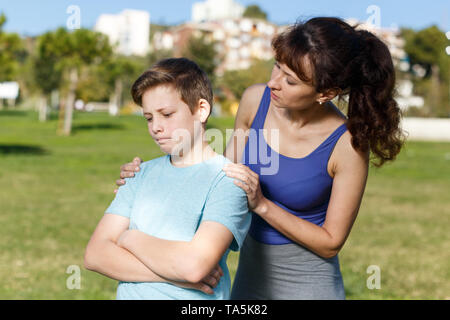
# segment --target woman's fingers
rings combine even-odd
[[[248,173],[241,170],[239,170],[231,169],[231,170],[224,171],[228,177],[238,179],[234,181],[234,183],[241,187],[247,192],[254,191],[256,186],[258,183],[258,179],[254,177]]]
[[[120,167],[121,172],[135,172],[139,171],[140,168],[138,163],[130,162],[132,163],[129,163],[125,164]]]
[[[132,162],[128,163],[125,164],[120,167],[120,179],[116,180],[116,185],[120,187],[126,183],[125,178],[131,178],[135,176],[135,172],[138,172],[140,169],[140,164],[142,163],[142,159],[138,157],[135,157]],[[114,193],[118,193],[118,189],[114,189]]]
[[[245,165],[239,164],[229,164],[224,166],[223,170],[227,176],[235,179],[234,184],[244,190],[247,196],[248,204],[249,209],[252,210],[258,207],[259,203],[264,199],[261,189],[258,175]]]
[[[120,187],[121,186],[125,184],[125,180],[121,179],[117,179],[119,180],[116,180],[116,185]]]
[[[248,184],[250,183],[248,182],[254,182],[259,180],[259,176],[257,174],[247,167],[243,165],[231,165],[227,166],[224,166],[223,171],[229,176],[234,173],[233,177],[239,177],[239,179]]]
[[[246,196],[251,198],[252,196],[251,192],[254,190],[252,189],[246,184],[237,180],[234,180],[234,183],[239,187],[241,187],[246,193],[248,195]]]
[[[258,178],[259,177],[258,174],[251,170],[248,166],[241,164],[227,163],[229,164],[225,164],[223,168],[224,171],[235,171],[245,173],[254,178]]]
[[[133,177],[135,176],[135,173],[132,171],[121,171],[120,173],[120,177],[121,179]]]
[[[140,166],[141,161],[140,158],[134,158],[136,159],[132,161],[134,162],[127,163],[121,166],[120,169],[120,178],[122,179],[127,178],[134,177],[136,171],[137,173],[140,169],[139,164]]]
[[[238,179],[247,185],[251,183],[251,179],[250,178],[247,174],[240,172],[231,171],[227,171],[226,174],[229,177]]]

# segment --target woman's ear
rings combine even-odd
[[[211,111],[211,107],[209,103],[206,99],[200,99],[198,105],[196,113],[197,113],[201,122],[204,123],[206,122],[209,116]]]
[[[337,96],[342,93],[342,90],[338,88],[334,88],[332,89],[328,89],[323,92],[319,94],[319,98],[316,101],[322,104],[324,103],[332,100]]]

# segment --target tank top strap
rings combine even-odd
[[[340,138],[347,130],[347,128],[346,123],[344,123],[338,127],[316,150],[319,154],[320,153],[324,152],[326,155],[326,159],[328,160],[332,153],[334,149],[337,142]]]
[[[269,107],[271,99],[270,96],[270,89],[267,85],[262,96],[262,97],[256,114],[251,126],[251,128],[256,129],[261,129],[263,128],[266,117]]]

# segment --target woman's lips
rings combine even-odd
[[[279,100],[279,97],[277,96],[271,91],[271,97],[276,100]]]

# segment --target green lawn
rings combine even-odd
[[[138,116],[123,116],[116,118],[103,114],[76,113],[74,119],[74,134],[68,138],[55,135],[57,124],[56,118],[45,123],[39,123],[35,112],[0,111],[0,200],[2,211],[0,215],[0,299],[114,299],[117,282],[83,269],[83,256],[85,247],[98,221],[114,196],[114,182],[118,176],[120,165],[131,160],[136,155],[146,160],[162,155],[147,133],[145,121]],[[368,184],[360,212],[351,234],[340,254],[340,260],[348,299],[450,299],[450,143],[409,142],[396,162],[379,169],[371,168]],[[69,290],[65,284],[69,276],[66,271],[71,264],[81,267],[81,289]],[[369,290],[365,284],[370,275],[366,271],[370,265],[379,266],[381,273],[381,288]],[[233,126],[233,118],[219,119],[212,118],[208,126],[224,130]],[[228,263],[233,276],[236,268],[238,254],[231,253]]]

